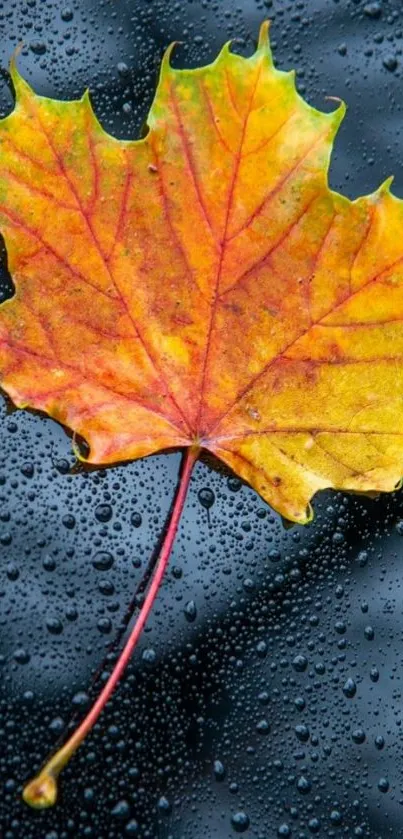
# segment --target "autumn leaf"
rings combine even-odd
[[[227,45],[211,66],[191,71],[173,71],[166,54],[145,140],[121,142],[107,135],[95,119],[87,93],[80,102],[59,102],[37,97],[12,67],[17,107],[1,124],[0,222],[17,291],[15,297],[1,307],[1,384],[18,406],[40,408],[86,438],[90,447],[89,462],[102,464],[140,457],[170,447],[199,446],[212,452],[252,485],[276,509],[291,520],[305,522],[307,503],[317,489],[392,490],[402,474],[403,450],[400,428],[403,412],[400,355],[403,340],[402,241],[402,205],[384,184],[374,195],[352,202],[328,190],[327,171],[332,142],[345,110],[342,104],[334,114],[323,114],[308,106],[296,93],[293,75],[273,68],[264,25],[256,53],[248,59],[231,54]]]
[[[227,44],[212,65],[194,70],[173,70],[166,53],[144,140],[119,142],[104,131],[94,115],[87,92],[79,102],[60,102],[38,97],[11,65],[16,101],[14,112],[0,122],[0,224],[17,293],[0,308],[0,382],[17,406],[42,409],[88,441],[90,464],[109,464],[180,446],[189,452],[162,558],[167,562],[194,461],[204,449],[228,465],[286,518],[303,524],[312,517],[309,502],[315,492],[326,487],[355,491],[394,490],[403,473],[403,236],[403,204],[390,193],[390,179],[371,195],[352,202],[329,189],[327,173],[334,138],[345,111],[342,103],[334,113],[321,113],[304,102],[296,92],[293,75],[273,68],[266,24],[262,25],[257,51],[247,59],[231,53]]]

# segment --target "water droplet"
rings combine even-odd
[[[67,474],[69,471],[69,462],[65,459],[62,458],[55,461],[54,460],[54,465],[57,470],[58,470],[60,474]]]
[[[364,550],[359,552],[357,557],[357,561],[360,567],[365,567],[368,561],[368,552]]]
[[[305,724],[299,724],[295,726],[295,733],[297,737],[300,742],[306,743],[309,739],[310,734],[309,729]]]
[[[67,620],[71,621],[75,621],[78,617],[78,613],[77,608],[73,605],[69,605],[71,606],[68,606],[65,612],[65,616]]]
[[[230,476],[227,481],[228,488],[233,492],[237,492],[241,489],[242,485],[242,481],[238,478],[235,476]]]
[[[70,22],[73,18],[73,10],[69,7],[65,7],[61,12],[61,17],[64,22]]]
[[[261,420],[261,416],[259,410],[253,407],[251,407],[248,409],[248,413],[253,420],[259,421]]]
[[[383,65],[388,71],[393,72],[397,69],[398,63],[396,56],[392,55],[388,55],[383,58]]]
[[[302,776],[298,779],[297,784],[297,788],[300,793],[304,795],[309,793],[311,791],[312,785],[309,779],[308,779],[304,776]]]
[[[188,622],[194,622],[197,616],[197,609],[194,600],[190,600],[186,605],[184,609],[184,613],[186,618]]]
[[[200,503],[205,509],[209,510],[213,505],[215,501],[215,494],[210,488],[206,487],[201,489],[198,493],[198,499]]]
[[[213,770],[215,778],[218,781],[222,781],[225,777],[225,768],[223,764],[220,760],[215,760],[213,766]]]
[[[99,551],[95,553],[92,559],[92,564],[95,569],[101,571],[105,571],[109,570],[112,566],[114,562],[114,558],[110,552],[106,551]]]
[[[344,695],[348,698],[352,698],[355,696],[357,688],[355,682],[350,676],[346,681],[343,687],[343,691]]]
[[[112,517],[112,509],[111,505],[105,503],[103,504],[99,504],[95,509],[95,516],[99,522],[105,523],[109,521]]]
[[[364,14],[368,17],[373,19],[377,19],[381,16],[382,10],[381,4],[378,2],[368,2],[364,7]]]
[[[135,836],[139,835],[139,824],[135,819],[131,819],[126,825],[125,829],[125,833],[130,836]]]
[[[103,579],[99,581],[98,585],[98,589],[100,593],[106,596],[110,596],[114,594],[115,590],[115,588],[111,580],[105,579]]]
[[[6,568],[6,572],[7,576],[10,581],[15,581],[19,578],[20,574],[19,570],[15,563],[13,562],[8,562]]]
[[[336,826],[340,826],[342,823],[342,817],[340,811],[339,811],[335,809],[331,811],[330,816],[330,820],[332,824]]]
[[[256,650],[257,654],[260,658],[264,658],[267,654],[268,648],[267,644],[264,640],[260,640],[256,646]]]
[[[125,62],[119,62],[117,65],[118,74],[124,77],[128,75],[130,71],[129,72],[129,68]]]
[[[237,833],[241,833],[245,832],[248,828],[250,824],[250,820],[247,814],[242,811],[238,811],[232,815],[231,819],[231,823],[233,828]]]
[[[264,735],[265,735],[269,734],[270,730],[270,725],[266,718],[264,718],[259,721],[258,722],[256,726],[256,730],[259,734]]]
[[[381,735],[377,735],[377,736],[375,739],[375,745],[378,750],[382,750],[384,748],[385,742],[384,737]]]
[[[46,44],[45,42],[38,40],[32,40],[29,45],[30,49],[34,54],[39,55],[43,55],[45,54],[47,49]]]
[[[172,806],[168,799],[164,796],[161,796],[159,800],[157,805],[159,810],[164,814],[168,815],[171,811],[172,810]]]
[[[355,728],[352,733],[352,738],[355,744],[361,744],[365,742],[366,736],[364,730],[360,728]]]
[[[49,724],[49,729],[52,733],[57,734],[57,735],[62,733],[65,727],[65,723],[62,717],[58,716],[58,717],[53,718]]]
[[[25,462],[21,467],[21,472],[24,476],[28,478],[32,478],[34,475],[34,467],[33,463],[29,462]]]
[[[51,556],[48,555],[43,558],[42,565],[45,571],[54,571],[56,568],[56,563],[55,559]]]
[[[307,668],[308,664],[308,660],[305,655],[301,654],[297,654],[294,658],[292,662],[292,664],[294,668],[297,672],[304,672]]]
[[[151,648],[148,648],[143,651],[142,655],[142,659],[145,664],[150,665],[150,666],[154,664],[156,660],[156,654],[155,650]]]
[[[89,703],[90,699],[87,693],[83,691],[79,691],[73,696],[72,700],[72,704],[76,707],[82,709],[86,707]]]
[[[112,628],[112,624],[111,620],[107,617],[101,617],[98,621],[97,623],[97,627],[99,631],[103,634],[109,634]]]
[[[123,799],[115,804],[111,811],[111,815],[117,818],[122,819],[126,818],[130,813],[130,805],[127,801]]]
[[[49,632],[54,635],[60,635],[63,631],[63,624],[58,618],[54,617],[50,617],[46,619],[46,626]]]
[[[30,659],[30,655],[29,654],[25,649],[25,648],[20,647],[22,648],[17,648],[14,652],[13,657],[15,661],[19,664],[25,664],[29,663]]]
[[[384,793],[388,792],[389,788],[389,782],[387,778],[383,777],[381,777],[378,782],[378,789],[383,793]]]

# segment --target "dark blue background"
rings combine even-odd
[[[33,812],[20,801],[21,787],[63,733],[73,713],[82,710],[88,688],[117,633],[161,533],[178,473],[179,455],[160,456],[114,469],[67,472],[74,462],[69,438],[53,421],[25,412],[13,412],[4,399],[1,406],[0,490],[0,588],[1,666],[0,827],[3,839],[42,839],[142,837],[152,839],[229,839],[246,826],[244,835],[256,839],[327,837],[403,838],[402,711],[403,566],[402,559],[403,493],[375,500],[326,492],[315,500],[315,523],[286,530],[277,516],[249,489],[199,463],[165,584],[127,675],[96,729],[63,774],[60,802],[52,811]],[[174,38],[183,41],[173,60],[181,67],[209,62],[226,39],[237,36],[236,50],[252,51],[261,20],[270,15],[275,58],[282,68],[296,67],[299,88],[318,108],[332,107],[325,96],[342,96],[349,110],[338,137],[331,170],[331,186],[352,196],[373,190],[391,173],[396,174],[395,192],[403,194],[401,113],[402,101],[402,0],[370,2],[348,0],[179,2],[77,0],[73,2],[0,2],[0,53],[5,69],[15,45],[25,42],[18,67],[39,93],[71,99],[89,85],[94,106],[106,129],[120,137],[139,136],[152,97],[163,50]],[[5,75],[0,90],[3,115],[12,107],[12,96]],[[93,566],[98,551],[109,552],[104,571]],[[215,495],[209,511],[201,504],[207,487]],[[4,269],[1,290],[4,298],[12,289]]]

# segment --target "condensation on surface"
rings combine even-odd
[[[240,833],[255,839],[330,837],[397,838],[403,834],[402,719],[402,567],[403,507],[401,491],[381,500],[327,493],[316,499],[313,525],[288,529],[253,492],[235,478],[198,464],[168,575],[129,671],[97,727],[63,775],[61,800],[56,809],[39,814],[27,809],[20,799],[21,786],[63,734],[71,718],[81,712],[113,659],[111,650],[146,569],[164,525],[178,472],[179,454],[166,455],[107,470],[75,470],[70,439],[55,422],[24,412],[16,412],[2,399],[0,467],[0,657],[1,672],[0,828],[5,839],[64,839],[71,837],[170,839],[230,839]],[[302,2],[144,2],[0,2],[0,48],[4,68],[17,44],[24,41],[18,67],[39,93],[68,98],[79,96],[88,84],[97,112],[106,129],[120,137],[139,136],[154,90],[162,52],[173,39],[181,40],[174,61],[177,67],[210,62],[225,39],[237,38],[234,49],[252,52],[261,19],[271,17],[275,59],[282,68],[296,67],[299,89],[315,106],[334,108],[326,96],[342,96],[349,110],[337,139],[330,184],[351,196],[371,191],[390,174],[396,173],[395,192],[402,195],[401,156],[402,55],[402,10],[398,0],[380,2],[317,0]],[[13,106],[6,76],[0,86],[2,114]],[[4,262],[0,283],[0,300],[13,293]]]

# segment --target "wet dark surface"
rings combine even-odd
[[[327,837],[403,838],[402,704],[403,630],[403,493],[375,500],[329,493],[316,498],[314,524],[288,529],[249,488],[198,464],[167,578],[128,673],[96,729],[63,775],[61,798],[55,810],[39,813],[28,809],[20,800],[21,787],[55,744],[74,713],[83,709],[89,686],[117,633],[159,537],[174,489],[180,456],[161,456],[117,468],[68,474],[73,462],[70,439],[53,421],[24,412],[8,413],[5,400],[1,409],[0,490],[0,667],[1,676],[0,825],[4,839],[54,839],[133,836],[151,839],[230,839],[241,833],[256,839]],[[319,108],[334,107],[325,96],[342,96],[350,108],[337,140],[331,172],[331,186],[352,196],[373,190],[391,173],[396,174],[395,193],[403,195],[401,118],[403,9],[399,0],[381,3],[314,0],[303,2],[121,2],[6,2],[0,3],[0,50],[5,68],[15,45],[25,42],[18,67],[40,93],[67,98],[78,96],[87,84],[105,128],[122,137],[138,136],[150,103],[163,50],[172,39],[184,41],[175,54],[178,67],[208,62],[227,38],[238,36],[237,50],[252,51],[260,20],[270,15],[275,56],[281,68],[297,67],[300,91]],[[12,107],[12,98],[4,78],[0,91],[3,114]]]

